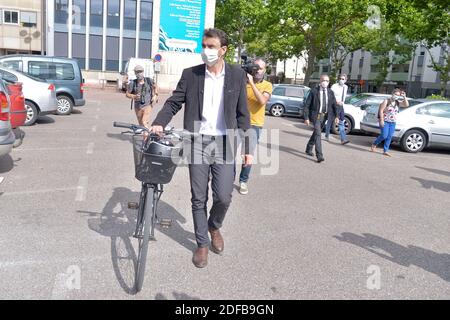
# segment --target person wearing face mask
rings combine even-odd
[[[225,63],[224,59],[228,46],[228,37],[222,30],[211,28],[204,31],[202,42],[202,57],[204,64],[185,69],[172,96],[168,99],[152,124],[151,131],[159,135],[163,134],[163,128],[171,121],[172,117],[184,107],[184,129],[195,134],[192,140],[189,170],[191,189],[191,203],[196,241],[198,246],[193,255],[192,262],[197,268],[205,268],[208,262],[209,245],[213,252],[220,255],[224,250],[224,240],[220,231],[230,204],[234,186],[235,172],[235,161],[236,151],[229,147],[230,140],[237,140],[236,130],[247,131],[250,127],[250,117],[247,104],[247,77],[245,71],[239,66]],[[244,159],[245,165],[250,165],[253,158],[246,143]],[[208,192],[210,179],[211,183],[213,203],[208,217]]]
[[[139,125],[148,127],[148,124],[152,108],[152,103],[156,101],[158,95],[157,88],[153,80],[149,78],[144,77],[144,68],[138,64],[134,69],[134,71],[136,76],[135,80],[130,81],[126,94],[128,98],[132,99],[131,105],[132,109],[134,104],[135,111],[136,115]]]
[[[370,151],[375,152],[377,145],[384,141],[384,150],[383,155],[390,157],[392,155],[388,152],[391,144],[392,138],[395,132],[396,122],[397,115],[400,107],[405,108],[409,107],[409,103],[406,97],[406,93],[396,88],[393,92],[391,97],[382,102],[379,108],[379,112],[378,116],[381,133],[371,146]]]
[[[321,138],[321,133],[326,119],[330,120],[337,115],[336,104],[336,99],[334,93],[329,87],[329,79],[328,75],[321,75],[319,85],[311,90],[307,97],[304,108],[304,115],[305,123],[308,127],[312,123],[314,129],[310,139],[307,145],[305,153],[310,156],[314,156],[312,150],[315,145],[317,161],[319,164],[325,160],[323,156]],[[339,119],[336,117],[334,121],[338,124]]]
[[[333,84],[331,88],[334,94],[336,99],[337,113],[339,120],[339,131],[341,142],[344,146],[345,144],[349,143],[345,131],[345,120],[344,103],[346,95],[347,95],[348,87],[346,84],[347,78],[346,74],[340,74],[338,83]],[[328,141],[333,121],[327,121],[326,128],[325,137]]]
[[[256,149],[264,123],[265,117],[265,107],[271,96],[272,92],[272,85],[269,81],[263,80],[266,72],[266,63],[262,58],[258,58],[253,61],[260,67],[254,77],[248,73],[247,74],[248,81],[247,86],[248,106],[250,114],[250,121],[251,127],[248,133],[252,135],[251,144],[252,153]],[[251,165],[242,165],[242,166],[239,178],[240,186],[239,192],[244,195],[248,193],[248,182],[251,169]]]

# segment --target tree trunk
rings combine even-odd
[[[316,54],[313,50],[309,50],[311,51],[307,52],[308,56],[307,68],[305,74],[305,76],[304,85],[309,87],[310,80],[314,70],[314,66],[316,55]]]

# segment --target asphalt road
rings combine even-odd
[[[0,226],[0,298],[5,299],[450,299],[450,150],[436,150],[411,155],[394,148],[392,159],[367,151],[373,138],[360,135],[350,136],[351,144],[343,147],[336,141],[324,144],[325,163],[319,164],[303,153],[311,131],[295,118],[267,118],[268,137],[263,135],[259,166],[254,166],[247,196],[242,196],[236,191],[224,225],[225,253],[221,257],[210,252],[208,268],[196,269],[190,261],[195,245],[190,207],[190,191],[187,168],[178,168],[172,182],[166,186],[159,209],[163,216],[175,220],[169,230],[157,229],[157,241],[150,244],[144,289],[138,295],[133,292],[134,268],[138,243],[132,236],[137,212],[127,208],[128,201],[137,201],[141,185],[135,179],[131,144],[119,129],[111,127],[113,121],[134,122],[134,115],[125,96],[109,89],[87,91],[87,104],[70,116],[46,116],[39,119],[36,125],[24,128],[26,136],[22,146],[0,161]],[[177,128],[182,124],[182,113],[172,121]]]

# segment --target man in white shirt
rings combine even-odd
[[[192,145],[189,169],[191,188],[191,201],[196,241],[198,247],[193,256],[193,264],[199,268],[207,267],[209,246],[215,254],[222,254],[224,250],[224,241],[220,231],[231,201],[235,176],[235,151],[231,141],[236,130],[247,131],[250,127],[250,118],[248,109],[246,88],[247,78],[245,72],[240,66],[227,64],[224,59],[228,46],[228,37],[224,32],[218,29],[207,29],[204,33],[202,44],[202,59],[204,64],[192,67],[184,70],[176,89],[158,114],[151,127],[152,132],[162,134],[164,128],[178,111],[184,106],[184,129],[190,132],[198,133]],[[208,215],[208,188],[211,181],[213,203]],[[245,165],[250,165],[253,158],[246,147],[244,158]]]
[[[347,74],[341,74],[339,77],[338,83],[333,84],[331,88],[335,96],[336,100],[336,105],[337,113],[336,117],[339,118],[339,131],[341,142],[341,144],[346,145],[349,141],[346,136],[345,131],[345,119],[344,104],[348,89],[348,87],[346,84],[347,78]],[[333,122],[331,121],[327,121],[325,137],[328,141]]]

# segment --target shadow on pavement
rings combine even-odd
[[[445,171],[437,169],[421,167],[420,166],[416,166],[416,168],[431,172],[436,174],[443,175],[449,177],[450,177],[450,171]]]
[[[261,141],[260,145],[264,145],[267,149],[272,150],[274,147],[279,149],[279,151],[291,154],[300,158],[304,158],[304,159],[316,162],[315,158],[309,156],[304,152],[302,152],[296,149],[287,147],[285,146],[277,146],[273,144],[262,143]],[[306,145],[303,147],[306,148]]]
[[[343,233],[339,236],[333,236],[340,241],[349,243],[360,247],[387,260],[405,267],[416,266],[424,270],[434,274],[446,281],[450,283],[450,255],[445,253],[441,254],[427,249],[410,245],[406,247],[391,241],[375,235],[365,233],[361,235],[350,233]]]
[[[424,179],[415,177],[411,177],[412,180],[415,180],[421,183],[422,187],[426,189],[436,189],[445,192],[450,192],[450,184],[448,183],[441,182],[437,181]]]
[[[55,119],[49,116],[39,116],[36,121],[35,124],[35,125],[39,125],[50,124],[55,123]]]
[[[86,213],[93,218],[88,219],[88,224],[89,228],[103,236],[111,238],[111,258],[114,271],[118,281],[123,290],[128,294],[136,294],[134,286],[135,272],[137,265],[137,250],[133,247],[132,240],[136,225],[137,214],[137,210],[128,209],[128,202],[133,201],[138,201],[139,197],[139,192],[134,192],[127,188],[119,187],[114,189],[112,196],[105,205],[102,212],[77,211],[81,213]],[[186,223],[186,219],[170,205],[160,200],[158,206],[158,211],[159,217],[172,220],[172,226],[168,229],[164,229],[157,225],[156,229],[165,234],[178,243],[193,253],[196,247],[194,234],[183,229],[180,224]],[[149,251],[153,245],[157,245],[157,243],[151,242]]]

